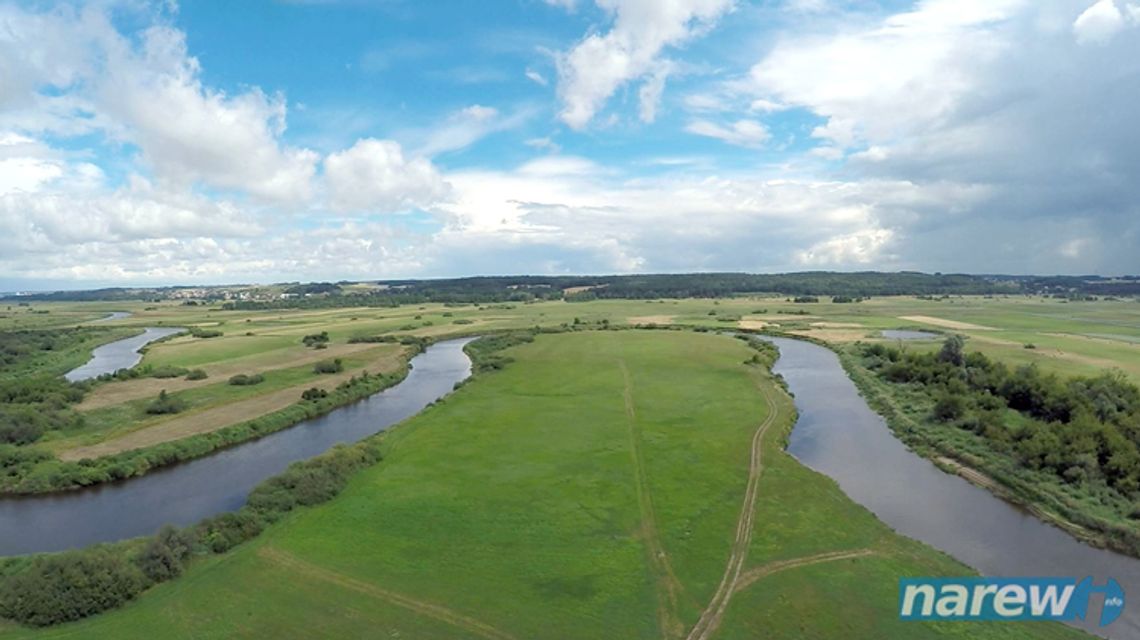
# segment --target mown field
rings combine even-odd
[[[295,512],[237,550],[195,563],[183,577],[154,588],[129,606],[91,619],[38,632],[14,627],[0,628],[0,637],[166,638],[285,637],[494,638],[1013,638],[1080,638],[1080,633],[1055,624],[905,624],[897,619],[897,579],[909,575],[962,575],[970,571],[947,556],[896,535],[844,495],[832,481],[801,466],[781,450],[794,416],[791,403],[761,366],[743,363],[756,352],[734,338],[685,332],[621,331],[547,335],[507,353],[515,362],[477,379],[383,437],[384,460],[356,475],[344,492],[326,505]],[[591,322],[651,306],[643,303],[562,305],[545,310],[556,320]],[[708,322],[707,312],[740,304],[688,301],[682,306],[695,321]],[[721,580],[737,562],[741,575],[725,589]],[[736,534],[741,517],[752,524]]]

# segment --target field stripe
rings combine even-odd
[[[723,577],[707,608],[702,613],[700,618],[687,637],[687,640],[707,640],[714,633],[720,622],[737,587],[751,540],[756,499],[758,494],[758,484],[763,467],[761,458],[763,437],[766,431],[775,421],[779,413],[779,408],[765,384],[760,384],[759,388],[769,408],[768,414],[756,430],[752,440],[751,455],[748,482],[737,526],[735,539]]]
[[[873,549],[864,548],[855,550],[827,552],[809,556],[773,562],[750,570],[744,573],[737,582],[736,591],[741,591],[760,579],[785,570],[823,563],[869,556],[876,553]]]
[[[659,626],[665,638],[678,638],[683,634],[684,626],[677,614],[679,596],[683,588],[675,574],[660,538],[641,446],[641,436],[633,396],[632,380],[625,359],[619,359],[618,364],[623,376],[624,386],[623,395],[627,420],[630,449],[634,470],[636,492],[640,509],[641,532],[649,562],[649,566],[655,577],[654,583],[657,594],[657,611]]]
[[[492,640],[515,640],[512,636],[487,624],[433,603],[417,600],[409,597],[345,575],[341,573],[307,562],[285,551],[266,546],[258,550],[258,555],[275,564],[320,580],[371,596]]]

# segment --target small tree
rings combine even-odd
[[[938,361],[949,363],[955,366],[962,366],[965,360],[964,349],[965,344],[962,336],[956,334],[948,337],[945,341],[938,355]]]

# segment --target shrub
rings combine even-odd
[[[166,525],[155,536],[150,539],[135,559],[135,563],[146,577],[154,582],[161,582],[176,577],[182,573],[186,561],[192,553],[195,541],[191,533]]]
[[[207,379],[208,377],[207,373],[201,369],[193,369],[186,374],[186,380],[200,380]]]
[[[326,390],[314,387],[304,391],[302,394],[302,400],[307,401],[314,401],[326,398],[329,394]]]
[[[145,410],[147,414],[157,415],[178,413],[186,409],[188,405],[185,400],[179,397],[167,394],[166,390],[161,390],[159,396],[147,406]]]
[[[155,368],[151,371],[150,376],[156,378],[163,379],[179,377],[187,374],[188,370],[184,368],[172,366],[164,366]]]
[[[314,365],[314,372],[320,374],[332,374],[340,372],[343,370],[343,364],[340,358],[332,360],[326,360],[318,362]]]
[[[474,323],[474,321],[470,319],[461,318],[453,321],[453,324],[458,325],[469,325]]]
[[[189,331],[193,337],[206,339],[207,338],[212,338],[224,336],[223,331],[211,329],[205,329],[198,327],[191,327]]]
[[[106,549],[96,548],[91,550],[66,552],[58,554],[38,556],[32,560],[27,569],[0,581],[0,615],[27,625],[44,626],[78,619],[116,607],[132,599],[148,585],[143,572],[120,555]]]
[[[265,377],[261,374],[237,374],[228,379],[228,384],[236,386],[249,386],[259,384],[264,381]]]
[[[311,334],[303,336],[302,343],[307,347],[318,347],[322,345],[326,345],[329,341],[329,336],[327,331],[323,331],[318,334]]]

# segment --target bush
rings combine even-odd
[[[304,391],[302,394],[302,400],[307,401],[314,401],[326,398],[329,394],[326,390],[314,387]]]
[[[343,371],[343,364],[340,358],[332,360],[326,360],[318,362],[314,365],[314,372],[320,374],[333,374]]]
[[[147,580],[140,569],[126,560],[122,555],[102,548],[34,557],[26,570],[7,577],[0,583],[0,615],[30,626],[45,626],[80,619],[119,606],[132,599],[147,586]]]
[[[188,370],[184,368],[171,366],[164,366],[155,368],[151,371],[150,376],[154,378],[165,379],[179,377],[187,374]]]
[[[965,403],[961,397],[947,393],[940,396],[936,402],[933,409],[933,414],[936,419],[942,422],[950,422],[961,418],[965,412]]]
[[[453,321],[453,324],[458,325],[469,325],[474,323],[474,321],[470,319],[461,318]]]
[[[222,331],[211,329],[203,329],[199,327],[191,327],[189,331],[193,337],[206,339],[211,338],[220,337],[224,335]]]
[[[237,374],[228,379],[228,384],[236,386],[249,386],[259,384],[264,381],[265,377],[261,374]]]
[[[162,390],[157,398],[148,405],[145,410],[147,414],[157,415],[178,413],[186,409],[188,405],[185,400],[179,397],[167,394],[166,390]]]
[[[39,439],[48,427],[47,420],[33,405],[10,405],[8,406],[0,406],[0,443],[23,445],[31,443]]]
[[[186,375],[186,380],[200,380],[207,379],[208,377],[207,373],[201,369],[196,369],[189,371]]]
[[[310,334],[303,337],[302,342],[306,347],[321,348],[329,342],[329,336],[326,330],[318,334]]]
[[[192,553],[195,541],[191,533],[166,525],[155,536],[150,539],[135,559],[135,563],[146,577],[153,582],[161,582],[176,577],[182,573],[185,563]]]

